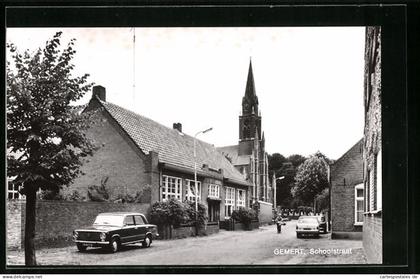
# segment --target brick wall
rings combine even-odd
[[[345,231],[350,232],[354,230],[354,186],[350,185],[348,186],[339,185],[332,187],[331,199],[332,229],[333,232],[338,231]]]
[[[363,158],[362,154],[363,146],[363,142],[361,139],[331,166],[331,214],[332,236],[338,236],[337,232],[362,232],[362,226],[355,226],[355,186],[363,183]]]
[[[365,114],[364,139],[364,150],[363,154],[364,158],[365,190],[365,210],[371,212],[364,217],[363,242],[364,249],[369,263],[382,263],[382,211],[373,210],[366,206],[369,201],[369,191],[366,189],[369,184],[368,170],[375,171],[376,167],[376,154],[381,151],[382,147],[381,116],[381,32],[380,27],[366,27],[365,69],[365,90],[364,94]],[[373,184],[376,185],[377,181],[377,177],[375,177]],[[382,200],[382,197],[377,198]]]
[[[96,124],[91,127],[87,133],[88,137],[94,140],[96,144],[99,148],[92,157],[88,156],[80,169],[84,174],[77,178],[74,182],[68,189],[71,191],[77,190],[83,196],[87,197],[87,192],[88,186],[93,185],[100,186],[103,178],[107,177],[109,178],[106,184],[111,199],[116,199],[119,193],[123,195],[127,193],[134,195],[146,185],[150,183],[150,173],[146,173],[145,166],[150,158],[141,153],[138,149],[119,127],[114,120],[109,117],[106,112],[98,112]],[[159,185],[152,185],[156,187]]]
[[[124,211],[129,212],[139,212],[148,215],[150,204],[129,203],[121,204],[123,203],[79,202],[53,201],[37,201],[36,212],[36,231],[35,242],[36,248],[62,246],[71,244],[73,230],[79,228],[91,225],[98,214],[104,212]],[[16,201],[8,201],[7,206],[7,231],[11,233],[7,235],[7,245],[8,249],[19,248],[23,248],[24,236],[25,203]],[[18,221],[20,216],[22,216],[20,225]],[[23,228],[19,235],[19,227]]]
[[[380,264],[382,263],[382,257],[383,253],[382,244],[382,218],[377,216],[365,216],[364,220],[363,241],[363,245],[367,260],[369,264],[373,263]]]
[[[196,229],[194,225],[190,224],[184,224],[177,228],[175,228],[168,226],[165,227],[161,226],[158,227],[159,233],[160,234],[159,239],[175,239],[191,237],[196,235]],[[209,235],[220,232],[219,231],[219,226],[218,222],[211,222],[213,223],[208,223],[205,228],[200,228],[198,233],[200,237],[201,236]]]

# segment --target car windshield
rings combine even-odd
[[[317,219],[313,218],[302,218],[298,220],[298,223],[305,223],[309,224],[313,223],[314,224],[318,223]]]
[[[122,226],[123,222],[123,216],[115,215],[98,215],[95,220],[94,223],[94,225],[98,225],[115,226]]]

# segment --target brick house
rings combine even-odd
[[[365,119],[364,130],[363,154],[364,172],[364,178],[365,206],[363,236],[363,246],[369,263],[382,263],[382,162],[382,157],[381,152],[382,148],[381,119],[381,27],[366,27],[365,57],[365,71],[364,94]]]
[[[99,185],[107,178],[106,187],[112,200],[123,194],[133,195],[143,191],[147,194],[144,202],[162,201],[171,198],[194,201],[196,198],[208,206],[209,221],[216,221],[223,220],[236,208],[249,206],[249,191],[252,184],[212,145],[199,140],[196,141],[198,194],[195,194],[194,179],[194,138],[182,132],[182,124],[174,123],[173,128],[169,128],[154,121],[106,101],[106,92],[103,86],[94,86],[92,98],[84,111],[94,111],[97,120],[87,132],[88,137],[92,138],[100,147],[92,157],[88,158],[82,167],[83,175],[77,178],[69,189],[77,190],[82,196],[87,196],[88,185]]]
[[[362,235],[364,194],[363,177],[363,139],[361,139],[343,155],[330,166],[330,187],[331,214],[332,238],[344,238],[361,239]]]

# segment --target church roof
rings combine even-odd
[[[246,165],[250,163],[250,159],[251,155],[240,155],[239,157],[238,152],[239,146],[237,145],[234,145],[230,146],[218,147],[217,150],[225,156],[227,156],[233,165],[237,166],[240,165]]]
[[[111,103],[103,101],[97,98],[98,101],[105,109],[116,121],[140,149],[143,153],[147,154],[152,151],[158,152],[159,162],[166,163],[182,167],[194,169],[194,156],[193,152],[194,138],[175,129],[169,128],[150,119],[123,108]],[[210,168],[217,170],[222,168],[224,177],[242,184],[250,185],[250,182],[246,181],[238,170],[212,145],[197,139],[196,143],[197,165],[201,173],[206,171],[200,167],[206,164]]]

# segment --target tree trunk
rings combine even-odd
[[[24,241],[25,255],[25,266],[36,266],[36,259],[34,241],[35,236],[36,210],[36,191],[29,189],[26,194],[26,205],[25,228],[25,237]]]

